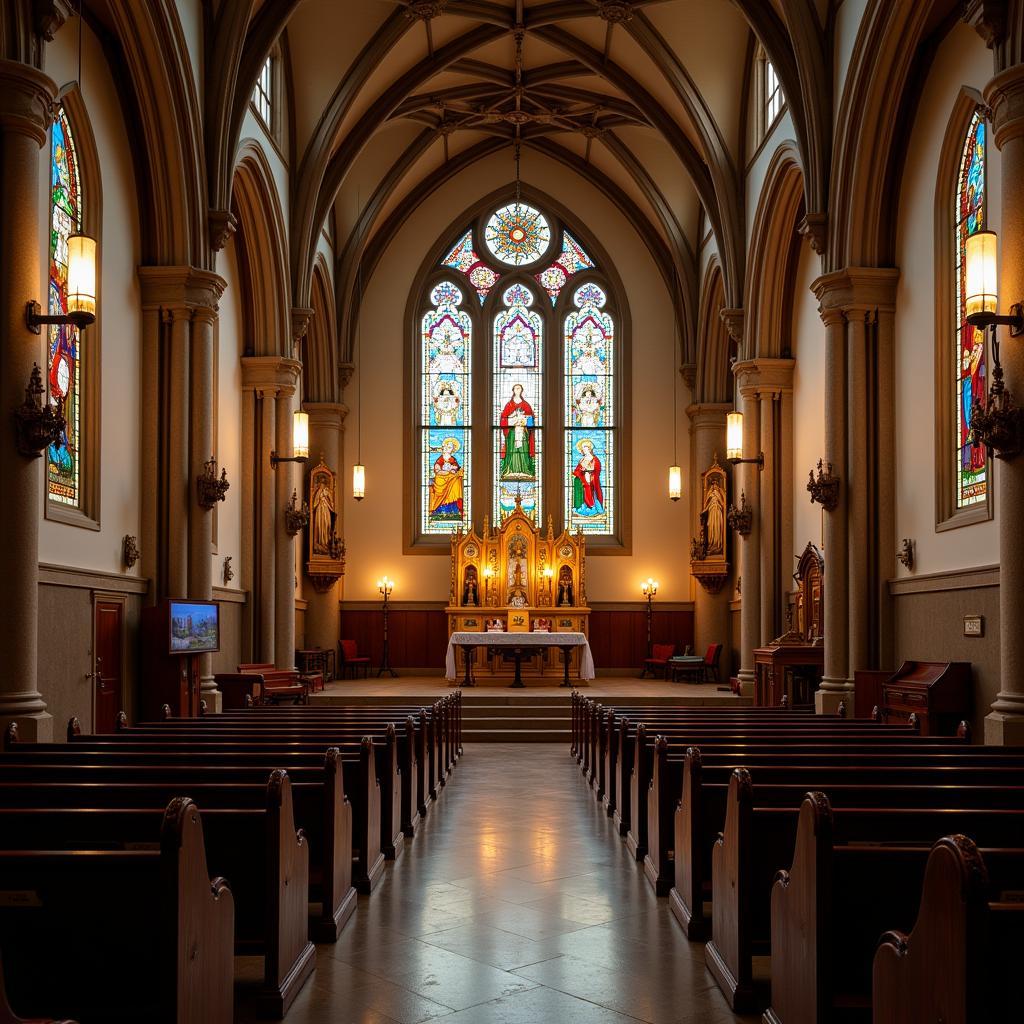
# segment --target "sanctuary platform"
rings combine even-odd
[[[506,679],[481,677],[475,689],[462,689],[464,742],[526,742],[569,743],[571,729],[570,690],[561,688],[555,680],[526,679],[524,689],[511,689]],[[738,706],[751,704],[750,698],[741,698],[718,689],[719,684],[674,684],[655,679],[603,676],[577,688],[588,697],[613,703],[628,703],[643,706]],[[310,702],[315,705],[366,703],[385,704],[427,703],[453,688],[440,676],[409,676],[396,678],[337,680],[329,683],[324,691],[311,695]]]

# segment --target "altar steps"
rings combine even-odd
[[[474,694],[463,690],[463,742],[527,742],[568,743],[571,735],[571,705],[569,695],[530,695],[528,689],[496,694]]]

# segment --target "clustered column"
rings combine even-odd
[[[999,520],[1000,596],[1000,690],[985,721],[985,741],[991,743],[1024,744],[1024,532],[1021,522],[1024,511],[1024,455],[1000,462],[997,483]],[[985,100],[991,108],[995,142],[1001,153],[1001,250],[1000,289],[1003,307],[1024,300],[1024,65],[1015,65],[997,74],[985,88]],[[1006,339],[1000,350],[1006,385],[1018,403],[1024,401],[1024,339]]]
[[[762,645],[761,624],[761,545],[760,508],[761,503],[760,468],[755,462],[739,466],[740,487],[753,511],[751,531],[740,542],[741,641],[740,646],[741,664],[738,677],[742,696],[753,696],[755,687],[754,650]],[[741,399],[741,410],[743,414],[743,457],[755,458],[760,450],[761,431],[760,422],[760,403],[757,385],[753,380],[756,376],[756,364],[750,361],[735,364],[734,372]]]
[[[0,478],[3,482],[3,499],[0,503],[0,578],[4,582],[0,590],[0,665],[0,726],[17,720],[23,739],[44,741],[52,739],[52,721],[37,685],[39,524],[42,496],[41,459],[23,457],[15,448],[10,416],[23,401],[34,363],[45,369],[43,338],[27,329],[24,308],[29,300],[47,301],[40,293],[43,277],[39,247],[30,241],[41,237],[39,153],[45,140],[58,88],[48,76],[27,65],[0,59],[0,275],[0,415],[5,416],[6,429],[0,432]]]

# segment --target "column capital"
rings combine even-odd
[[[991,111],[991,120],[993,128],[993,135],[997,148],[1002,149],[1006,142],[1024,135],[1024,64],[1016,64],[995,75],[984,88],[984,99]]]
[[[297,343],[305,337],[312,318],[315,314],[315,310],[310,307],[292,307],[291,312],[291,322],[293,342]]]
[[[688,406],[685,411],[691,422],[692,428],[709,427],[725,427],[728,414],[734,410],[733,403],[695,403]]]
[[[719,312],[720,317],[731,339],[738,344],[742,344],[745,315],[745,310],[741,308],[722,308]]]
[[[835,310],[846,316],[852,313],[865,312],[877,309],[894,310],[899,273],[897,268],[848,267],[820,277],[812,283],[811,288],[819,302],[819,312],[826,325],[831,321],[825,316]]]
[[[297,360],[279,356],[247,356],[241,358],[242,370],[242,390],[260,393],[286,396],[294,393],[301,369],[301,363]]]
[[[794,359],[771,358],[757,358],[734,362],[733,371],[741,395],[745,398],[762,397],[772,397],[791,392],[793,384]]]
[[[137,270],[141,287],[143,308],[163,308],[195,310],[205,308],[216,312],[218,302],[226,287],[226,281],[214,272],[190,266],[140,266]]]
[[[55,82],[42,71],[21,62],[0,59],[0,129],[6,132],[16,132],[29,136],[41,147],[45,142],[48,130],[55,117],[58,90]]]
[[[341,362],[338,366],[339,383],[343,393],[347,388],[353,375],[356,365],[352,362]]]
[[[345,421],[349,411],[349,407],[341,403],[317,402],[304,402],[301,407],[309,416],[310,428],[321,427],[343,430]]]

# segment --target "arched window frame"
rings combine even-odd
[[[935,454],[936,530],[940,532],[991,520],[994,508],[994,477],[992,459],[986,461],[986,492],[984,500],[964,507],[959,506],[957,460],[953,444],[958,429],[957,402],[959,397],[954,385],[958,376],[959,316],[956,293],[958,222],[956,214],[961,167],[966,139],[976,114],[984,115],[983,100],[977,91],[965,87],[960,92],[949,120],[940,154],[935,196],[935,400]],[[986,130],[986,171],[991,172],[995,149]],[[995,191],[988,176],[985,183],[986,223]]]
[[[777,70],[763,47],[758,45],[755,60],[756,79],[755,84],[755,95],[757,138],[758,145],[769,136],[787,107],[787,102]]]
[[[97,147],[85,106],[76,84],[62,89],[59,99],[74,145],[82,187],[81,220],[78,230],[97,240],[96,302],[97,320],[80,334],[78,364],[78,435],[77,450],[79,462],[78,501],[73,505],[53,499],[49,480],[49,456],[44,451],[43,494],[44,517],[51,521],[96,531],[100,530],[101,379],[102,299],[102,192]],[[49,310],[51,226],[53,219],[53,207],[51,175],[53,136],[52,126],[44,163],[47,201],[47,231],[44,246],[44,292]],[[51,327],[46,332],[46,378],[49,397]]]
[[[509,201],[509,189],[494,193],[472,213],[455,221],[422,265],[407,308],[410,344],[406,361],[406,429],[404,551],[408,554],[448,553],[450,544],[449,534],[426,534],[421,530],[423,493],[420,476],[420,322],[429,305],[429,292],[441,279],[453,280],[464,294],[463,306],[473,322],[474,382],[472,386],[473,461],[470,470],[474,495],[470,520],[479,530],[485,513],[494,523],[494,430],[492,401],[494,317],[501,309],[502,295],[514,282],[526,285],[534,295],[534,307],[543,318],[545,345],[543,393],[544,454],[541,477],[543,504],[540,525],[545,530],[550,515],[556,534],[565,527],[565,463],[564,326],[576,290],[589,280],[599,285],[608,297],[605,308],[615,319],[615,354],[614,401],[617,408],[615,477],[612,486],[617,497],[614,535],[588,535],[588,552],[607,554],[631,554],[630,317],[621,281],[602,247],[553,201],[523,192],[522,201],[541,209],[551,228],[551,240],[542,258],[519,268],[499,263],[488,251],[484,242],[484,226],[494,210]],[[562,288],[555,303],[535,278],[559,256],[565,229],[594,260],[597,267],[576,272]],[[469,229],[476,254],[502,275],[481,303],[462,271],[439,266]]]
[[[289,128],[288,83],[291,79],[286,77],[289,71],[286,59],[286,49],[282,37],[272,48],[260,68],[250,99],[250,109],[283,160],[288,163],[288,154],[292,147],[287,145]]]

